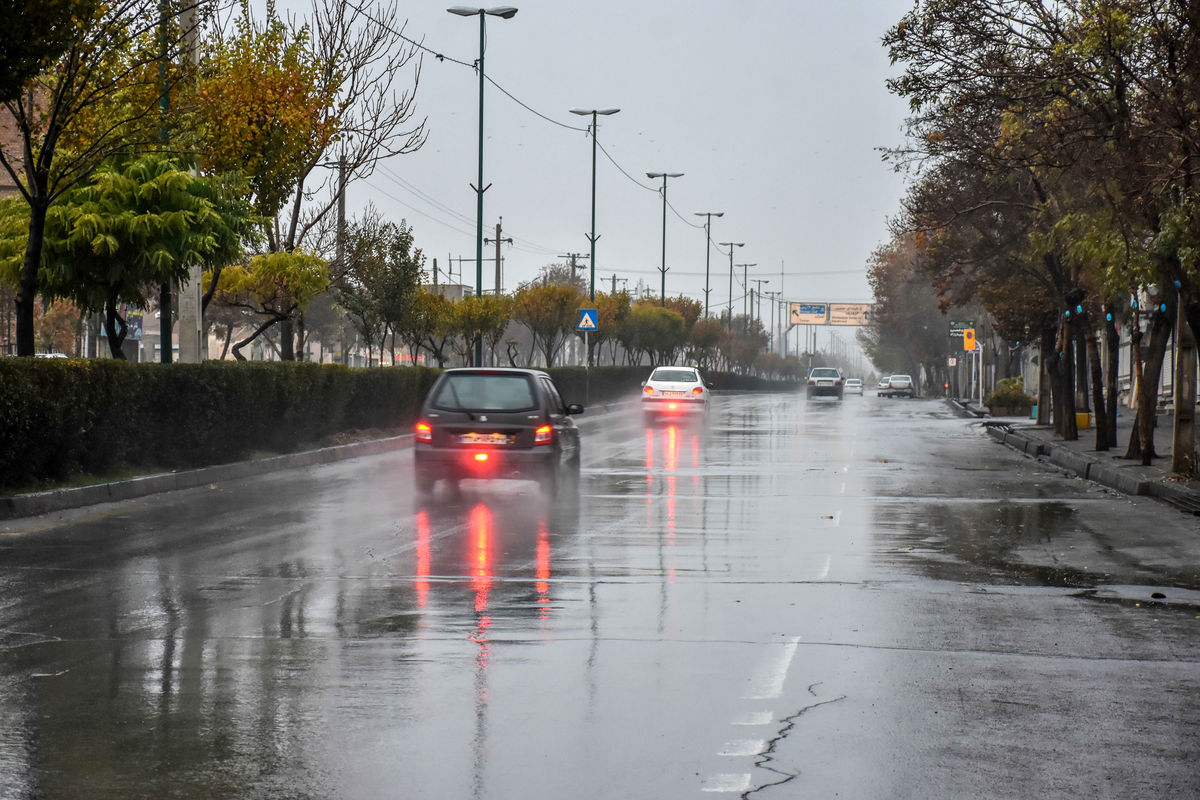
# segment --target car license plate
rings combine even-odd
[[[663,394],[664,397],[679,398],[684,397],[685,393],[681,391],[664,391]]]
[[[499,445],[500,444],[508,444],[512,441],[510,436],[502,433],[477,433],[473,432],[460,435],[458,438],[459,443],[472,445],[485,444]]]

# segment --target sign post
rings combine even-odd
[[[577,332],[583,332],[584,336],[585,350],[585,403],[590,402],[590,374],[588,370],[591,364],[591,353],[589,345],[589,334],[598,328],[598,312],[596,308],[580,308],[576,328]]]

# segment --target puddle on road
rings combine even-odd
[[[1062,502],[975,502],[921,503],[914,506],[880,506],[876,518],[877,530],[885,537],[876,557],[893,565],[910,569],[915,565],[928,577],[954,581],[1003,582],[1056,587],[1089,588],[1103,582],[1107,575],[1059,565],[1034,565],[1019,560],[1014,553],[1023,547],[1048,544],[1078,523],[1073,505]]]

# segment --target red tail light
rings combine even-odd
[[[430,424],[424,421],[419,421],[415,427],[415,435],[416,441],[430,443],[432,442],[432,428]]]
[[[553,437],[553,428],[549,425],[544,425],[539,427],[535,430],[534,441],[535,445],[552,443]]]
[[[699,387],[695,387],[692,391],[692,394],[698,396],[703,394],[703,389]]]
[[[811,379],[808,381],[808,385],[812,386],[817,384],[815,379]]]
[[[644,387],[644,393],[647,394],[654,394],[655,389],[651,386],[648,385]]]
[[[488,454],[485,452],[481,452],[474,455],[474,460],[477,462],[486,462],[488,459]]]

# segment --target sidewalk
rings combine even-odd
[[[1117,444],[1107,451],[1095,451],[1095,428],[1080,429],[1077,441],[1063,441],[1057,438],[1052,427],[1037,425],[1032,419],[1016,417],[990,417],[985,409],[975,404],[952,400],[951,404],[969,414],[987,419],[985,424],[991,437],[1004,444],[1035,458],[1043,459],[1069,472],[1126,494],[1152,496],[1172,504],[1186,512],[1200,515],[1200,481],[1186,481],[1171,473],[1173,413],[1168,412],[1158,415],[1154,438],[1156,456],[1151,466],[1143,466],[1138,462],[1121,458],[1126,451],[1133,428],[1135,415],[1131,409],[1121,409],[1117,423]]]

